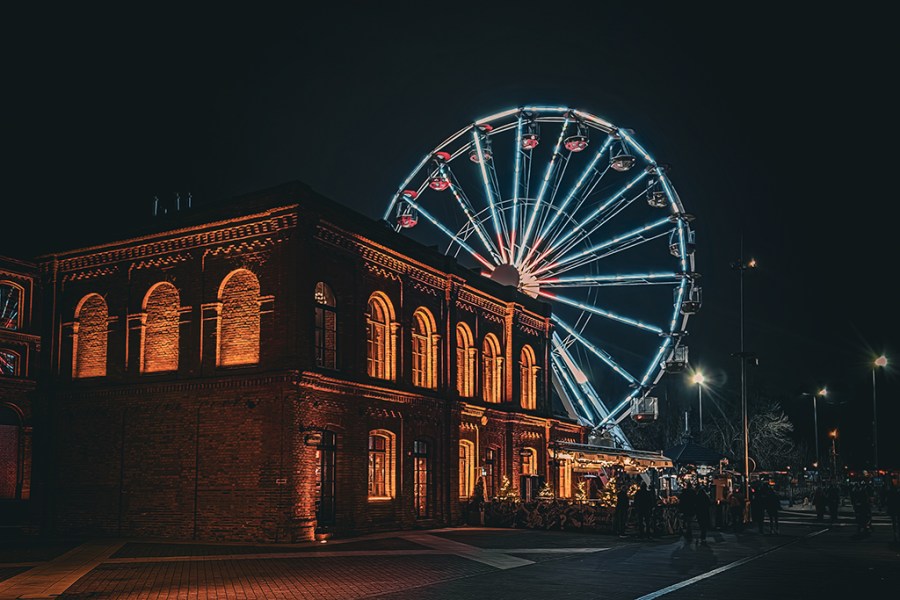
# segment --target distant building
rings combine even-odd
[[[586,429],[553,411],[548,374],[550,321],[548,305],[489,280],[446,257],[318,195],[302,184],[287,184],[204,209],[195,208],[154,217],[141,232],[35,258],[34,263],[0,262],[0,286],[29,309],[14,326],[0,324],[0,356],[17,365],[0,376],[0,467],[5,498],[31,501],[31,525],[54,532],[228,540],[289,541],[311,539],[316,532],[354,533],[461,523],[477,479],[482,476],[487,496],[496,493],[504,476],[528,494],[545,480],[562,496],[572,496],[572,464],[549,457],[551,443],[584,443]],[[32,425],[36,468],[30,467]],[[44,369],[35,377],[38,351]]]

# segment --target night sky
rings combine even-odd
[[[900,366],[900,320],[895,296],[897,202],[896,163],[896,44],[886,14],[764,4],[627,3],[517,4],[461,10],[442,3],[344,5],[289,14],[109,12],[6,13],[3,38],[2,133],[4,188],[0,226],[0,254],[24,258],[116,235],[116,229],[151,219],[153,196],[191,195],[198,206],[295,180],[372,218],[379,218],[402,179],[431,147],[479,116],[528,103],[558,103],[589,111],[632,129],[659,161],[671,164],[670,176],[697,228],[697,269],[703,276],[704,309],[689,322],[691,362],[702,366],[722,395],[738,390],[739,305],[738,276],[728,265],[739,257],[742,234],[746,257],[756,257],[761,267],[744,275],[746,348],[760,356],[754,379],[783,398],[801,439],[812,440],[812,402],[798,395],[827,385],[832,394],[819,408],[820,430],[840,427],[840,452],[856,468],[871,462],[872,360],[882,352]],[[899,468],[900,371],[890,365],[877,373],[880,464]],[[668,376],[668,393],[687,402],[696,391]]]

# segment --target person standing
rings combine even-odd
[[[779,532],[779,514],[781,501],[777,493],[774,489],[769,488],[765,495],[765,508],[769,522],[769,532],[777,535]]]
[[[712,502],[705,488],[701,486],[698,486],[695,499],[695,507],[697,519],[700,531],[700,535],[699,542],[705,544],[706,542],[706,537],[710,524],[710,510]]]
[[[617,490],[616,497],[616,504],[614,516],[614,528],[619,537],[625,537],[625,533],[629,506],[629,498],[626,482],[619,483],[618,478],[616,483],[622,486]]]
[[[743,529],[743,523],[744,501],[742,497],[736,489],[732,489],[727,498],[727,502],[730,520],[734,528],[734,532],[739,534]]]
[[[826,504],[826,497],[824,492],[820,486],[817,486],[814,492],[813,498],[813,502],[816,512],[816,520],[820,522],[824,521],[824,516]]]
[[[696,512],[696,494],[690,482],[686,482],[684,489],[680,494],[678,503],[679,511],[682,516],[682,522],[685,541],[692,541],[692,521]]]
[[[752,521],[757,527],[760,534],[764,533],[765,496],[765,485],[758,481],[758,485],[751,488],[750,499],[750,505]]]
[[[640,487],[634,497],[634,507],[637,515],[639,538],[652,538],[652,511],[656,504],[655,495],[647,487],[646,482],[641,482]]]
[[[840,495],[837,487],[834,483],[829,486],[826,496],[828,508],[830,515],[830,522],[835,524],[838,520],[838,513],[840,502]]]

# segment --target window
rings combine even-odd
[[[106,376],[107,363],[108,308],[105,299],[98,294],[89,294],[80,301],[75,310],[75,321],[73,325],[73,377],[78,378]]]
[[[18,330],[22,327],[21,319],[22,317],[20,307],[23,295],[23,289],[19,286],[10,282],[0,282],[0,329]]]
[[[141,373],[157,372],[174,371],[178,369],[179,353],[180,300],[178,290],[170,283],[164,282],[156,285],[147,293],[143,305],[145,320],[142,329],[143,335]]]
[[[388,298],[380,292],[376,292],[369,299],[366,317],[367,363],[367,372],[370,377],[381,379],[393,380],[394,370],[394,360],[395,334],[392,330],[393,324],[393,308]]]
[[[415,513],[417,518],[426,518],[431,516],[431,475],[429,451],[428,443],[417,439],[414,443],[413,455],[414,461],[414,505]]]
[[[572,465],[570,460],[566,459],[557,459],[558,478],[557,493],[557,497],[562,498],[572,498]]]
[[[485,454],[485,458],[483,467],[484,479],[485,496],[489,498],[495,497],[497,494],[496,486],[497,482],[495,474],[500,469],[497,463],[498,457],[498,451],[494,448],[488,448]]]
[[[472,494],[474,490],[475,478],[475,446],[473,442],[468,440],[460,440],[459,455],[459,494],[460,498],[469,498]]]
[[[8,349],[0,349],[0,377],[15,377],[19,375],[20,357],[18,353]]]
[[[535,354],[533,350],[529,345],[525,345],[521,351],[520,362],[520,382],[521,404],[522,408],[528,410],[532,410],[536,408],[537,383],[537,376],[538,368],[536,364]]]
[[[420,308],[415,311],[413,318],[412,341],[412,382],[414,386],[432,389],[437,387],[437,347],[438,338],[435,332],[436,327],[433,316],[427,309]]]
[[[394,497],[394,488],[393,483],[395,470],[394,435],[388,431],[378,430],[370,432],[368,456],[369,460],[368,469],[368,496],[370,500],[386,500]]]
[[[337,331],[336,300],[331,288],[323,282],[317,282],[314,296],[315,304],[315,360],[318,367],[333,369],[337,368],[336,352],[337,342]]]
[[[459,323],[456,328],[456,370],[457,392],[462,397],[473,397],[475,394],[475,368],[476,350],[474,346],[472,333],[467,325],[463,323]]]
[[[500,345],[495,335],[489,333],[484,339],[482,352],[483,354],[483,370],[482,393],[485,402],[496,403],[501,402],[502,396],[502,383],[503,375],[502,364],[503,358],[500,351]]]
[[[524,475],[537,475],[537,456],[535,448],[524,448],[521,452],[522,465],[521,474]]]
[[[220,287],[219,298],[220,306],[217,366],[233,366],[257,364],[259,360],[260,340],[260,286],[256,275],[244,268],[233,272],[227,276]]]
[[[336,437],[334,432],[323,431],[321,441],[316,450],[316,456],[318,461],[317,474],[318,499],[316,503],[316,515],[317,525],[331,525],[335,523],[336,509],[335,494],[336,490],[335,479]]]

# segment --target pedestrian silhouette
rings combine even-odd
[[[813,496],[813,502],[816,512],[816,521],[824,521],[824,517],[826,506],[826,497],[825,493],[820,486],[817,486]]]
[[[769,523],[769,532],[773,534],[779,534],[779,523],[780,499],[777,493],[774,489],[768,488],[768,490],[765,494],[765,508]]]
[[[639,489],[634,496],[634,507],[637,515],[639,538],[652,538],[652,511],[656,504],[656,499],[654,494],[647,487],[646,483],[642,482]]]
[[[698,486],[698,488],[695,499],[696,514],[700,530],[700,542],[705,544],[707,534],[710,524],[710,514],[711,500],[705,488]]]
[[[750,504],[752,521],[757,527],[760,534],[764,533],[765,496],[765,485],[761,483],[751,488],[750,495]]]
[[[690,482],[686,482],[684,488],[679,497],[678,507],[682,516],[682,520],[684,537],[688,541],[692,540],[692,521],[696,513],[696,494]]]

